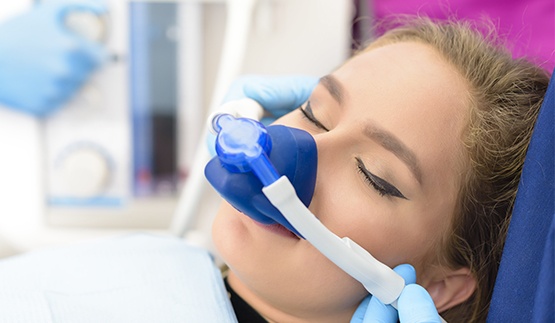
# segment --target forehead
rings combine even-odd
[[[369,92],[372,86],[376,91],[384,91],[388,94],[393,94],[389,99],[407,100],[411,99],[420,102],[420,97],[431,92],[437,92],[432,98],[435,103],[451,103],[450,97],[454,94],[458,94],[464,97],[467,87],[464,80],[454,67],[443,58],[434,48],[429,45],[417,42],[400,42],[378,47],[359,54],[349,60],[332,74],[339,78],[344,78],[343,82],[348,82],[353,89],[362,90],[355,93],[362,93]],[[401,97],[398,93],[401,89],[405,90]],[[430,104],[432,100],[427,100]]]
[[[415,42],[403,42],[390,44],[367,51],[352,58],[337,70],[333,74],[344,87],[347,93],[345,103],[357,120],[368,120],[393,133],[415,152],[423,167],[425,173],[435,173],[441,177],[446,176],[456,168],[456,158],[460,158],[462,132],[469,109],[468,98],[468,87],[461,75],[431,46]]]

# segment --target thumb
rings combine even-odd
[[[351,319],[350,323],[363,323],[367,308],[372,297],[371,295],[367,295],[361,303],[357,308],[354,314]]]
[[[434,303],[428,292],[422,287],[416,284],[411,284],[406,286],[401,295],[398,302],[399,312],[399,318],[402,323],[442,323]]]

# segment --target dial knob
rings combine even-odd
[[[59,165],[58,172],[61,186],[66,196],[78,197],[83,198],[96,196],[102,193],[106,187],[110,174],[109,164],[107,158],[98,150],[91,147],[79,147],[68,152]]]

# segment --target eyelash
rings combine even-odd
[[[386,181],[379,177],[369,172],[364,165],[363,161],[359,157],[355,157],[357,164],[357,168],[360,173],[364,176],[366,182],[370,184],[379,194],[381,196],[388,196],[400,198],[408,200],[398,189]]]
[[[301,105],[299,108],[302,113],[304,118],[311,122],[313,124],[318,128],[329,132],[329,129],[325,127],[322,123],[315,118],[312,112],[311,106],[310,105],[310,101],[307,101],[306,108],[303,109]],[[306,110],[304,109],[308,109],[308,111]]]

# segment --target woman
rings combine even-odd
[[[481,322],[485,319],[529,137],[548,82],[547,73],[523,60],[514,60],[488,37],[482,37],[465,23],[435,23],[426,19],[417,19],[389,31],[329,75],[322,78],[307,102],[297,110],[279,119],[277,123],[306,130],[314,136],[318,149],[318,174],[314,195],[309,208],[323,224],[337,235],[350,237],[390,268],[403,263],[412,263],[418,274],[418,283],[427,289],[443,317],[450,322]],[[253,309],[269,322],[348,322],[366,292],[362,286],[330,262],[307,242],[285,231],[257,223],[224,203],[216,218],[213,229],[215,244],[230,269],[227,284]]]

